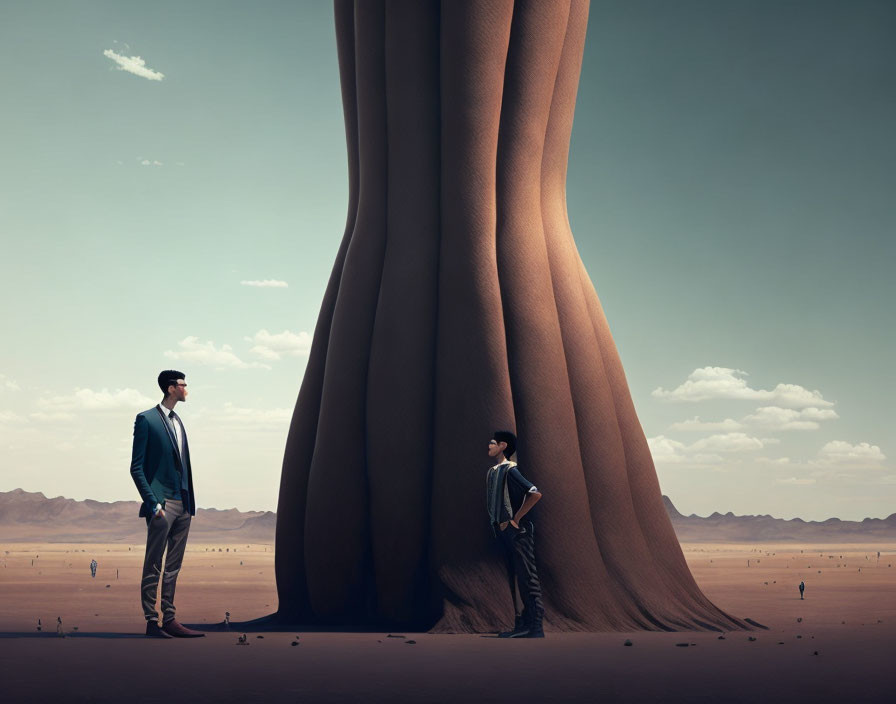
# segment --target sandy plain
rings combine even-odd
[[[438,635],[422,633],[247,632],[248,646],[236,644],[242,630],[210,630],[204,639],[165,641],[143,638],[138,595],[143,545],[33,544],[0,545],[0,685],[4,702],[62,699],[81,702],[143,701],[324,702],[388,701],[465,702],[759,702],[890,702],[896,693],[892,669],[896,648],[896,544],[684,544],[683,549],[694,576],[709,598],[733,615],[752,618],[769,628],[748,633],[651,633],[549,633],[545,640],[505,641],[482,635]],[[221,623],[227,610],[235,622],[268,614],[277,606],[271,545],[189,544],[175,598],[180,620],[201,629]],[[66,638],[56,635],[56,617],[61,617]],[[90,578],[89,561],[98,560],[97,577]],[[806,581],[805,600],[799,599],[799,580]]]

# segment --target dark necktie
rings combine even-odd
[[[182,442],[178,441],[177,425],[179,418],[172,409],[168,415],[171,420],[173,427],[175,438],[175,442],[179,456],[182,454],[181,446]]]

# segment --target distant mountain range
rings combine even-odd
[[[705,518],[692,514],[686,517],[677,510],[668,497],[663,496],[664,503],[680,542],[833,542],[896,541],[896,512],[884,519],[866,518],[862,521],[843,521],[838,518],[830,518],[824,521],[805,521],[799,518],[787,520],[765,515],[752,515],[738,516],[730,512],[723,514],[715,512]]]
[[[133,501],[101,502],[90,499],[79,501],[62,497],[48,498],[42,493],[16,489],[9,492],[0,492],[0,535],[4,542],[109,542],[143,544],[146,536],[145,520],[138,517],[140,502]],[[199,508],[191,526],[190,537],[192,541],[273,544],[277,514],[273,512],[207,509]]]
[[[139,503],[135,501],[102,502],[91,500],[78,501],[62,497],[48,498],[42,493],[17,490],[0,493],[0,536],[4,542],[115,542],[140,545],[145,539],[145,522],[138,518]],[[707,517],[681,515],[667,496],[662,498],[679,540],[683,542],[841,542],[896,541],[896,512],[884,519],[867,518],[862,521],[843,521],[835,517],[820,522],[798,519],[785,520],[765,515],[736,516],[732,513],[714,513]],[[191,540],[200,542],[273,544],[277,515],[273,512],[206,509],[199,508],[191,526]]]

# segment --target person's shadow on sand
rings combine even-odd
[[[78,632],[67,632],[64,638],[92,638],[113,639],[146,638],[143,633],[98,632],[97,632],[76,631]],[[55,632],[0,632],[0,639],[27,638],[32,638],[55,639],[61,637]]]

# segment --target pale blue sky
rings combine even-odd
[[[156,399],[155,374],[169,364],[185,371],[193,394],[183,411],[196,461],[197,496],[203,506],[274,509],[287,422],[303,373],[306,349],[345,218],[347,168],[330,2],[38,2],[8,1],[0,7],[0,228],[5,275],[0,281],[4,330],[0,364],[0,487],[105,500],[137,498],[127,470],[133,413]],[[570,216],[580,251],[606,309],[665,493],[686,513],[719,510],[807,518],[885,516],[895,511],[894,424],[894,209],[896,6],[887,2],[619,2],[593,2],[572,144],[568,189]],[[141,58],[160,81],[118,69],[104,51]],[[676,390],[698,369],[704,381],[662,398],[655,389]],[[280,288],[240,285],[265,279],[287,282]],[[796,385],[819,396],[778,389],[777,384]],[[681,425],[696,416],[717,426]]]

